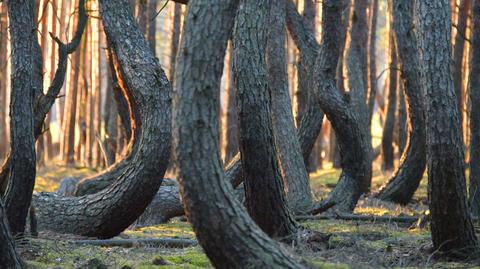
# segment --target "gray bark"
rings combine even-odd
[[[239,4],[233,41],[235,54],[234,58],[235,80],[237,91],[237,101],[240,131],[240,150],[243,171],[247,210],[252,218],[268,235],[276,237],[290,237],[296,233],[296,224],[286,203],[283,182],[277,162],[276,146],[274,142],[271,114],[271,97],[269,91],[266,57],[267,39],[268,39],[267,30],[270,0],[263,1],[243,0]]]
[[[422,86],[423,84],[426,109],[426,129],[429,203],[431,215],[431,232],[434,249],[452,257],[464,258],[477,251],[477,242],[471,217],[467,208],[464,163],[464,156],[461,132],[460,116],[451,73],[451,22],[449,0],[430,1],[426,0],[417,0],[415,6],[415,18],[420,59]]]
[[[34,79],[35,74],[33,45],[36,40],[34,36],[34,5],[33,1],[22,0],[24,1],[7,1],[12,52],[12,63],[10,109],[10,136],[11,164],[8,168],[7,176],[9,183],[4,200],[6,213],[12,234],[16,235],[24,232],[33,189],[35,183],[36,163],[34,129],[34,97],[37,90]]]
[[[408,136],[406,144],[406,148],[401,157],[399,166],[385,186],[381,188],[377,196],[381,199],[398,203],[406,204],[410,201],[419,185],[426,167],[426,154],[425,123],[423,93],[420,76],[419,62],[417,50],[417,42],[414,31],[414,20],[413,16],[414,12],[414,5],[413,1],[392,1],[393,17],[393,25],[396,38],[398,40],[397,45],[398,57],[401,69],[401,76],[408,116],[407,121]]]
[[[269,25],[267,52],[268,80],[272,102],[272,115],[273,129],[278,158],[286,192],[288,204],[291,210],[296,214],[306,213],[310,210],[312,203],[312,197],[309,182],[309,177],[302,154],[294,123],[292,111],[291,100],[289,93],[287,77],[285,44],[286,30],[285,32],[286,0],[278,0],[271,3]]]
[[[302,264],[297,261],[276,242],[269,238],[248,216],[244,208],[232,195],[233,190],[229,182],[225,180],[219,153],[218,106],[219,108],[220,82],[225,52],[233,24],[236,2],[232,0],[221,1],[199,0],[191,0],[189,6],[179,56],[176,77],[175,115],[174,130],[176,159],[180,168],[181,191],[187,214],[200,243],[215,268],[303,268]]]
[[[140,141],[136,147],[132,146],[131,151],[125,159],[126,165],[122,172],[111,186],[95,194],[78,197],[60,197],[56,195],[42,193],[35,197],[39,226],[44,228],[62,232],[73,233],[88,236],[106,238],[112,237],[120,233],[137,219],[152,200],[161,183],[161,179],[167,167],[170,154],[170,136],[171,112],[170,85],[158,62],[151,52],[147,43],[134,20],[128,1],[101,0],[100,5],[103,24],[115,61],[115,67],[121,89],[128,97],[134,116],[133,141]]]
[[[15,243],[11,235],[8,222],[7,223],[7,218],[5,210],[2,202],[0,198],[0,268],[5,269],[20,269],[25,268],[23,264],[20,257],[15,248]]]

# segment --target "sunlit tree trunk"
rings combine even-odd
[[[232,195],[232,188],[225,179],[219,154],[218,112],[220,91],[220,81],[227,41],[230,36],[234,18],[236,1],[191,0],[189,5],[179,57],[177,72],[175,107],[175,151],[180,170],[180,180],[182,187],[182,194],[188,217],[199,241],[215,268],[303,268],[303,265],[295,260],[281,247],[260,230],[250,219],[240,203]],[[218,225],[227,222],[232,225]],[[211,72],[201,72],[201,70],[211,70]]]
[[[449,256],[463,258],[477,252],[477,242],[472,221],[467,207],[464,165],[464,155],[461,131],[461,122],[455,90],[451,74],[451,20],[448,0],[431,1],[427,0],[418,0],[415,5],[416,23],[422,82],[425,91],[427,152],[429,205],[431,214],[431,230],[433,245],[435,249]]]

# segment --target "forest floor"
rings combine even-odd
[[[428,227],[412,227],[408,224],[393,222],[351,221],[331,219],[301,221],[301,225],[306,228],[330,235],[328,241],[317,244],[301,244],[294,246],[286,246],[306,261],[321,268],[396,268],[400,267],[419,268],[471,268],[480,265],[479,261],[466,263],[439,261],[434,258]],[[73,244],[73,240],[84,239],[75,236],[55,234],[48,232],[41,232],[37,238],[27,238],[19,242],[19,248],[30,268],[199,268],[213,268],[199,246],[190,247],[181,249],[175,248],[156,247],[152,245],[135,245],[127,248],[122,247],[81,246]],[[423,180],[420,188],[416,194],[413,202],[404,207],[379,201],[368,197],[361,199],[355,213],[368,215],[411,216],[424,214],[426,209],[426,180]],[[194,239],[195,236],[190,225],[179,217],[167,224],[137,229],[130,229],[121,234],[118,238],[183,238]],[[69,168],[51,165],[39,169],[35,191],[55,191],[61,178],[69,176],[84,176],[94,174],[95,170],[84,168]],[[316,198],[321,199],[334,187],[340,173],[339,170],[328,168],[311,174],[311,185]],[[390,174],[380,172],[378,166],[374,171],[372,190],[377,190],[385,181]]]

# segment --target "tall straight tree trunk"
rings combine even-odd
[[[405,149],[407,138],[407,132],[406,128],[407,122],[407,114],[405,100],[405,96],[403,87],[405,87],[399,82],[400,78],[397,78],[397,84],[398,82],[397,91],[397,102],[396,125],[396,132],[397,130],[396,144],[397,144],[400,157],[403,153]],[[398,54],[397,57],[398,60]]]
[[[286,203],[283,182],[277,162],[277,156],[274,141],[271,116],[271,107],[266,60],[266,52],[268,35],[267,27],[269,20],[270,1],[266,0],[262,1],[242,0],[239,5],[234,36],[235,66],[235,80],[237,88],[237,96],[240,130],[240,149],[243,171],[245,179],[246,206],[250,215],[255,221],[268,235],[280,238],[293,236],[296,232],[296,224]]]
[[[231,42],[228,48],[228,66],[226,67],[227,75],[226,73],[228,83],[227,88],[226,121],[224,143],[224,157],[225,163],[230,162],[238,152],[239,148],[239,137],[238,120],[238,116],[236,100],[234,79],[233,70],[233,48]]]
[[[114,56],[115,68],[123,94],[128,96],[128,100],[131,107],[134,120],[133,137],[129,153],[121,163],[123,169],[119,171],[114,183],[104,190],[92,195],[88,195],[80,197],[62,197],[52,194],[41,193],[35,197],[35,202],[39,224],[42,228],[63,232],[103,238],[116,236],[134,222],[142,213],[151,201],[157,192],[167,167],[170,155],[171,119],[171,109],[170,86],[168,80],[134,20],[128,1],[100,0],[100,9],[105,32]]]
[[[156,15],[157,9],[156,11],[157,4],[157,0],[148,0],[148,24],[147,39],[153,54],[156,55]]]
[[[397,53],[395,40],[391,16],[391,12],[389,12],[390,21],[389,40],[389,71],[388,88],[386,110],[386,115],[385,122],[383,127],[382,142],[382,155],[383,159],[382,166],[382,170],[386,171],[390,171],[394,169],[394,159],[393,138],[395,122],[395,116],[397,104]]]
[[[225,180],[219,153],[218,111],[220,95],[220,82],[225,52],[235,16],[236,1],[190,0],[179,56],[176,85],[174,130],[176,157],[180,171],[181,191],[187,214],[199,241],[215,268],[304,268],[302,264],[293,259],[287,252],[258,228],[248,216],[243,207],[232,195],[233,191],[229,183]],[[208,69],[212,72],[202,72]]]
[[[472,19],[471,38],[470,59],[469,64],[470,68],[469,73],[469,85],[468,89],[471,103],[470,120],[470,165],[469,196],[472,214],[477,217],[480,216],[480,82],[477,77],[480,72],[480,0],[475,0],[473,4]]]
[[[414,27],[414,1],[408,1],[404,2],[396,1],[392,1],[392,11],[393,27],[397,43],[398,57],[401,69],[401,75],[407,111],[407,127],[408,133],[405,152],[403,151],[399,166],[385,186],[381,188],[378,194],[378,198],[385,200],[403,204],[407,204],[413,196],[423,176],[426,167],[425,122],[423,96],[423,89],[421,84],[418,54],[417,51],[417,40],[413,31]]]
[[[286,191],[288,204],[291,210],[297,214],[303,214],[307,212],[311,209],[312,199],[309,181],[309,177],[301,152],[300,144],[296,133],[292,111],[291,101],[288,86],[286,64],[285,39],[286,35],[285,27],[286,5],[286,0],[279,0],[271,3],[269,23],[267,55],[268,80],[272,102],[272,116],[273,130],[280,168]]]
[[[174,77],[176,70],[176,60],[179,43],[180,42],[181,24],[182,9],[180,4],[175,2],[174,7],[173,21],[172,30],[171,48],[170,57],[170,71],[169,76],[170,80],[174,85]]]
[[[62,124],[63,139],[61,142],[61,148],[62,160],[65,164],[72,165],[74,162],[75,134],[75,125],[78,89],[78,85],[80,68],[79,68],[81,57],[81,51],[76,51],[73,55],[71,61],[71,68],[67,82],[68,83],[65,98],[64,118]],[[79,19],[75,18],[74,21],[74,25],[76,25]],[[72,11],[76,5],[71,7]],[[78,1],[74,1],[75,3]]]
[[[377,90],[377,85],[376,62],[376,39],[377,31],[378,5],[378,0],[371,0],[369,12],[370,14],[369,37],[368,42],[368,47],[369,51],[368,56],[368,62],[369,66],[368,75],[369,73],[368,82],[368,98],[367,102],[369,111],[369,125],[371,129],[371,127],[373,114],[375,102],[375,98]]]
[[[431,232],[434,249],[452,257],[464,258],[476,252],[478,245],[471,217],[467,207],[464,165],[464,156],[461,132],[461,121],[451,73],[451,20],[448,0],[431,1],[427,0],[417,0],[415,6],[417,36],[419,46],[422,81],[425,91],[426,117],[427,159],[429,183],[428,187],[431,218]]]
[[[12,235],[23,234],[25,227],[35,181],[36,165],[34,129],[34,99],[36,88],[32,87],[34,78],[34,52],[33,45],[37,42],[34,36],[34,18],[33,1],[7,1],[12,52],[11,94],[10,101],[10,139],[11,165],[8,172],[9,184],[5,196],[5,208]]]
[[[473,0],[461,0],[458,9],[458,14],[456,22],[456,30],[455,41],[453,49],[453,78],[456,96],[457,96],[459,109],[461,118],[463,115],[463,107],[464,102],[463,89],[463,77],[464,79],[463,71],[464,59],[466,34],[467,34],[467,21],[470,13],[471,1]]]
[[[0,198],[0,262],[1,268],[12,269],[20,269],[25,268],[21,260],[20,256],[17,252],[15,248],[15,243],[11,235],[8,222],[7,223],[7,218],[3,203]]]
[[[8,126],[7,123],[7,86],[6,82],[8,78],[7,77],[7,65],[8,53],[7,46],[8,40],[7,35],[8,27],[7,13],[7,9],[5,4],[0,6],[0,70],[0,158],[4,158],[7,153],[8,148],[7,131]]]

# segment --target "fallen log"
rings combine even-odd
[[[296,219],[300,221],[311,220],[330,220],[332,219],[358,221],[373,222],[391,223],[392,222],[398,223],[402,223],[410,225],[418,221],[424,215],[414,216],[385,216],[369,215],[347,214],[333,214],[313,216],[297,216]]]
[[[80,245],[89,245],[107,247],[125,247],[127,248],[137,246],[152,246],[156,247],[177,248],[183,248],[192,246],[197,245],[197,241],[195,240],[183,238],[139,238],[137,239],[117,239],[95,240],[78,240],[70,241],[71,244]]]

